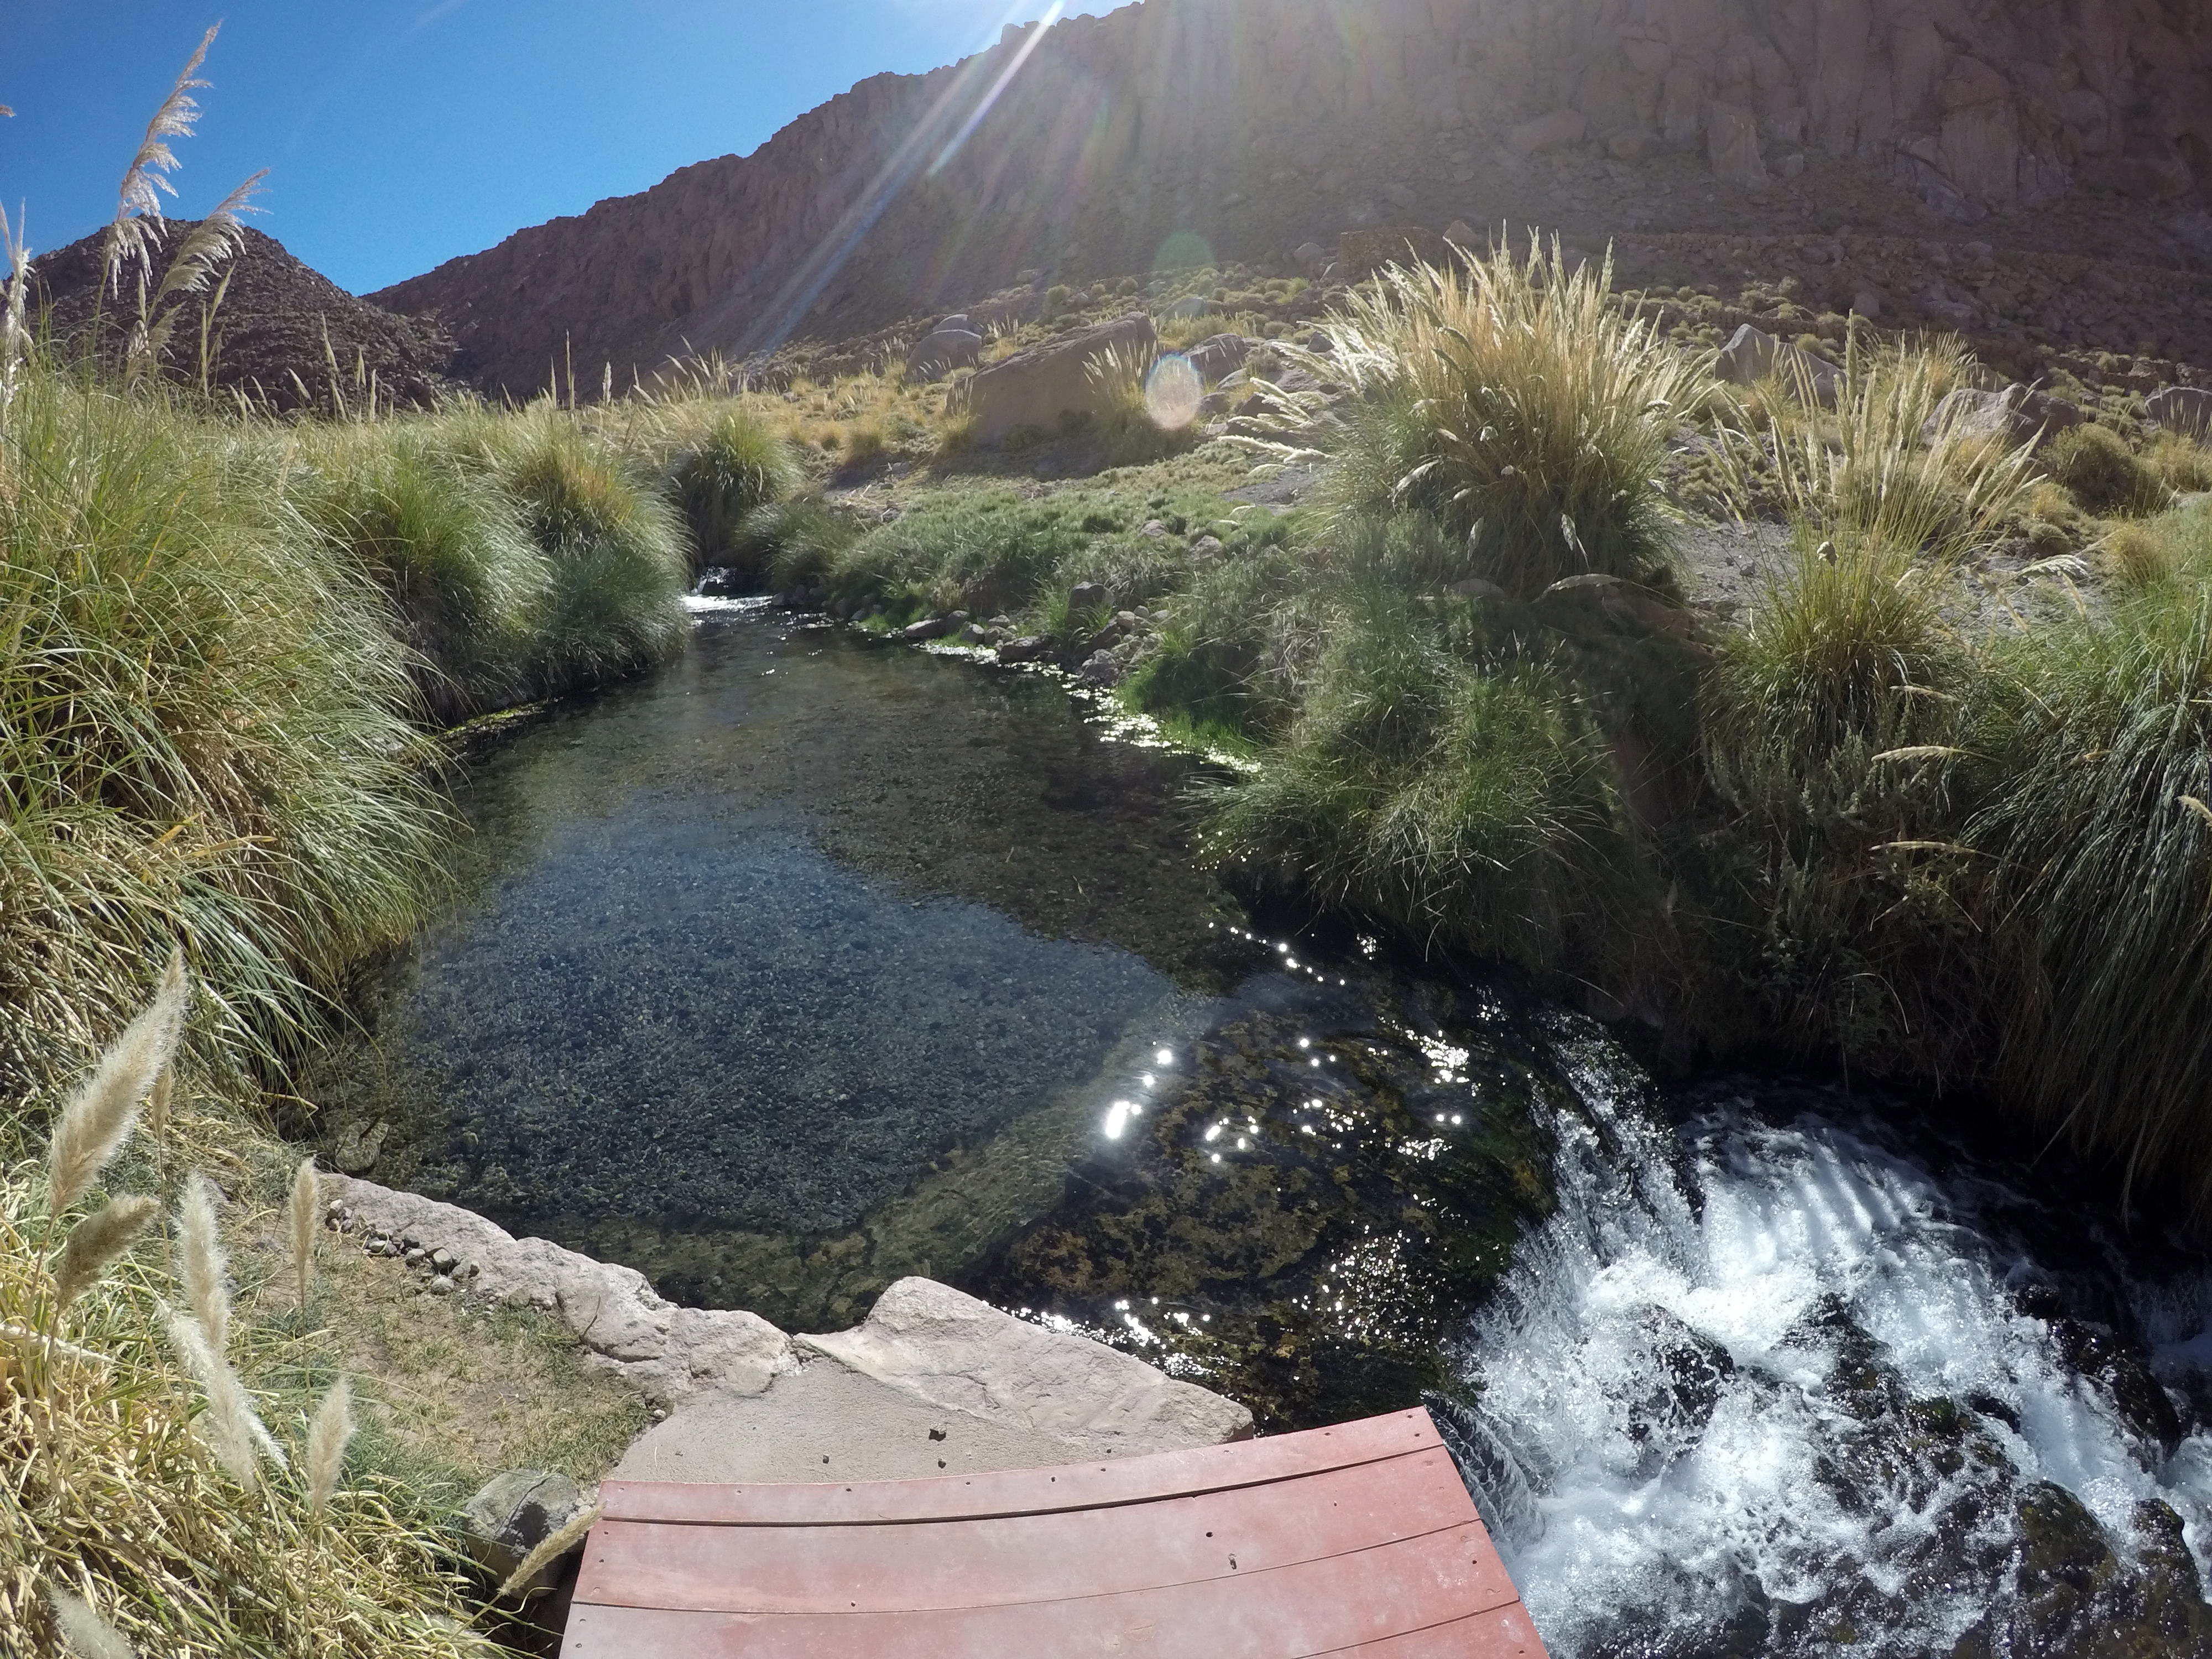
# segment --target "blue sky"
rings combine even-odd
[[[57,247],[101,227],[113,212],[117,185],[150,118],[206,26],[224,24],[204,66],[198,135],[179,146],[179,198],[166,210],[196,217],[257,168],[270,168],[257,225],[346,289],[364,293],[495,242],[516,228],[644,188],[690,161],[752,150],[792,118],[870,75],[933,68],[994,41],[1005,23],[1042,15],[1048,0],[6,0],[0,33],[0,101],[17,112],[0,124],[0,204],[26,207],[33,249]],[[1069,12],[1111,10],[1114,0],[1076,1]]]

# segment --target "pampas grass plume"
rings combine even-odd
[[[53,1270],[58,1306],[64,1307],[95,1283],[107,1265],[131,1246],[159,1212],[159,1202],[150,1195],[137,1194],[115,1198],[100,1211],[80,1221],[71,1231]]]
[[[82,1196],[129,1133],[141,1105],[172,1054],[181,1030],[189,994],[181,948],[173,949],[155,1000],[107,1048],[91,1077],[66,1103],[52,1137],[48,1160],[49,1214],[58,1215]]]
[[[212,1352],[219,1357],[227,1348],[231,1303],[226,1281],[227,1261],[219,1237],[216,1207],[216,1188],[204,1174],[196,1172],[188,1181],[179,1212],[179,1269],[190,1307]]]
[[[50,1588],[47,1597],[62,1636],[64,1650],[77,1659],[137,1659],[135,1649],[82,1599],[70,1592]]]
[[[265,1452],[282,1467],[286,1460],[259,1419],[235,1371],[223,1355],[211,1346],[198,1319],[185,1311],[164,1309],[171,1342],[183,1364],[201,1383],[210,1407],[197,1425],[220,1464],[250,1491],[258,1485],[258,1454]]]
[[[149,1097],[146,1111],[147,1133],[157,1142],[165,1136],[174,1091],[174,1067],[173,1063],[163,1066],[155,1079]]]
[[[351,1408],[350,1381],[342,1375],[325,1395],[311,1423],[307,1449],[310,1513],[320,1517],[337,1486],[346,1448],[356,1428]]]
[[[581,1512],[543,1540],[527,1553],[495,1592],[498,1598],[506,1600],[527,1590],[544,1568],[584,1540],[603,1513],[603,1506],[594,1506]]]
[[[302,1312],[307,1309],[313,1268],[319,1191],[313,1155],[302,1159],[297,1169],[287,1201],[287,1218],[298,1302]]]

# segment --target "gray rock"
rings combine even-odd
[[[1000,645],[996,651],[1000,662],[1009,664],[1021,664],[1040,660],[1049,653],[1053,643],[1048,635],[1032,635],[1020,637]]]
[[[1472,577],[1450,584],[1449,592],[1464,596],[1488,599],[1499,599],[1506,597],[1505,590],[1493,581],[1480,577]]]
[[[989,637],[989,630],[980,625],[971,623],[962,629],[959,637],[961,643],[969,646],[977,646],[986,643]]]
[[[1191,550],[1194,556],[1199,557],[1211,557],[1219,555],[1224,550],[1224,544],[1216,537],[1210,534],[1200,537],[1192,544]]]
[[[533,1548],[574,1518],[584,1505],[583,1494],[567,1475],[535,1469],[515,1469],[495,1476],[466,1501],[461,1510],[470,1555],[495,1583],[505,1581]],[[551,1576],[550,1567],[533,1578],[532,1588]]]
[[[2014,383],[1999,392],[1963,386],[1946,395],[1923,428],[1922,441],[1931,444],[1942,440],[1970,443],[1999,440],[2013,447],[2039,443],[2052,434],[2081,423],[2082,416],[2075,405]]]
[[[390,1126],[385,1120],[379,1120],[367,1127],[357,1122],[343,1126],[336,1137],[332,1152],[332,1161],[342,1173],[351,1175],[362,1173],[374,1166]]]
[[[1211,314],[1215,309],[1213,302],[1205,295],[1189,295],[1172,302],[1161,313],[1162,320],[1172,322],[1194,319]]]
[[[1738,386],[1753,386],[1771,377],[1780,379],[1785,386],[1794,387],[1802,374],[1820,405],[1833,407],[1840,383],[1840,374],[1832,366],[1795,346],[1747,324],[1741,325],[1719,355],[1716,370],[1722,380]]]
[[[1218,382],[1242,367],[1251,352],[1251,343],[1240,334],[1226,332],[1209,337],[1184,354],[1206,382]]]
[[[1078,670],[1076,677],[1079,684],[1105,690],[1117,685],[1123,677],[1122,666],[1107,649],[1095,649],[1091,656]]]
[[[2212,391],[2175,386],[2159,392],[2145,400],[2147,417],[2161,427],[2199,440],[2212,437]]]
[[[1304,267],[1316,267],[1326,264],[1331,257],[1329,250],[1316,242],[1309,240],[1294,250],[1291,257],[1294,262]]]
[[[936,640],[955,630],[960,624],[950,617],[934,617],[920,620],[896,631],[892,637],[901,642],[916,644]]]
[[[969,313],[954,313],[944,319],[936,325],[933,332],[941,333],[951,332],[981,332],[973,327]]]
[[[980,362],[984,343],[981,335],[964,330],[951,330],[941,328],[921,339],[910,353],[907,363],[908,378],[925,383],[934,383],[955,368],[973,367]]]
[[[927,1279],[908,1277],[886,1288],[863,1325],[840,1334],[798,1338],[800,1344],[922,1400],[989,1420],[1006,1420],[1057,1439],[1112,1443],[1132,1453],[1244,1438],[1252,1432],[1252,1417],[1245,1407],[1093,1341],[1018,1320],[957,1291]]]
[[[1878,320],[1886,307],[1887,297],[1880,289],[1869,286],[1858,289],[1854,294],[1851,302],[1851,310],[1862,318],[1869,321]]]
[[[948,412],[969,417],[975,441],[993,445],[1024,427],[1049,432],[1066,416],[1091,415],[1103,407],[1107,392],[1091,370],[1110,354],[1140,365],[1149,363],[1158,349],[1157,332],[1150,317],[1134,313],[1115,321],[1014,356],[985,368],[955,386],[948,403]]]
[[[589,1350],[587,1364],[625,1380],[653,1402],[671,1406],[704,1389],[757,1394],[797,1362],[785,1334],[752,1313],[677,1307],[662,1299],[636,1270],[592,1260],[538,1238],[518,1239],[470,1210],[343,1176],[325,1178],[370,1236],[410,1237],[443,1246],[476,1269],[471,1287],[494,1300],[532,1305],[556,1316]]]
[[[1069,592],[1068,603],[1070,612],[1079,613],[1103,607],[1108,601],[1108,592],[1103,585],[1091,582],[1076,584]]]

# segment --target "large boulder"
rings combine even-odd
[[[1147,364],[1158,351],[1158,334],[1149,315],[1133,313],[1114,321],[1016,355],[981,370],[952,392],[949,412],[970,417],[975,441],[992,445],[1024,427],[1048,432],[1066,418],[1099,413],[1105,398],[1092,368],[1111,354]]]
[[[1773,377],[1793,389],[1802,380],[1809,386],[1816,400],[1824,406],[1834,406],[1841,380],[1836,368],[1793,345],[1747,324],[1741,325],[1719,355],[1716,370],[1723,381],[1747,387]]]
[[[2163,428],[2199,440],[2212,439],[2212,392],[2192,387],[2173,386],[2157,392],[2146,400],[2146,414],[2153,422]]]
[[[1251,351],[1251,343],[1243,337],[1231,331],[1206,338],[1185,354],[1192,366],[1207,383],[1218,383],[1244,364]]]
[[[1958,388],[1946,396],[1923,426],[1923,441],[1932,444],[1941,440],[1976,444],[1996,440],[2012,447],[2038,443],[2058,431],[2081,423],[2081,411],[2073,404],[2015,382],[1996,392],[1969,386]]]
[[[923,383],[933,383],[956,368],[974,367],[980,362],[984,343],[981,335],[968,330],[941,326],[919,342],[910,353],[907,363],[907,378]]]
[[[1527,155],[1582,142],[1588,131],[1588,119],[1578,109],[1562,108],[1513,127],[1507,135],[1508,146],[1516,154]]]

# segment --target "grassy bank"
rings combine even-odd
[[[285,422],[208,410],[174,389],[69,370],[35,355],[16,374],[0,428],[0,1134],[13,1172],[0,1192],[0,1429],[11,1474],[0,1490],[0,1648],[57,1651],[53,1591],[76,1595],[143,1651],[443,1654],[489,1650],[449,1541],[453,1510],[488,1455],[594,1468],[638,1410],[586,1376],[573,1346],[534,1328],[467,1330],[344,1262],[302,1304],[283,1262],[234,1252],[230,1392],[207,1382],[164,1330],[162,1307],[192,1303],[191,1255],[133,1225],[118,1262],[62,1306],[67,1239],[182,1199],[196,1170],[220,1188],[218,1235],[236,1251],[259,1230],[283,1234],[293,1166],[261,1103],[338,1014],[334,997],[354,963],[408,937],[441,898],[448,836],[447,726],[480,711],[588,688],[652,666],[681,647],[698,498],[678,478],[690,451],[620,444],[568,410],[471,407],[372,421]],[[41,1148],[79,1104],[95,1056],[136,1012],[174,945],[196,988],[153,1122],[67,1202],[33,1173]],[[435,1426],[408,1390],[484,1391],[472,1354],[514,1349],[580,1411],[539,1444],[512,1447],[486,1422]],[[363,1368],[362,1423],[337,1497],[308,1502],[307,1420],[337,1375]],[[223,1400],[248,1399],[277,1447],[250,1480],[204,1450]],[[493,1414],[549,1426],[502,1397]]]

